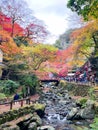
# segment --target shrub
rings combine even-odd
[[[86,106],[87,99],[86,98],[82,98],[78,100],[77,103],[78,104],[83,108]]]
[[[20,85],[14,81],[10,80],[5,80],[3,86],[2,92],[6,94],[10,94],[8,95],[15,93],[16,90]]]
[[[90,125],[91,129],[89,130],[98,130],[98,117],[95,117],[94,122],[91,124]]]
[[[6,98],[5,94],[4,93],[0,93],[0,99],[2,99]]]
[[[73,91],[75,88],[76,87],[75,84],[71,83],[68,83],[67,81],[66,85],[66,89],[69,91]]]
[[[94,88],[90,88],[88,94],[89,92],[89,96],[91,100],[95,100],[96,98],[95,94],[94,93]]]

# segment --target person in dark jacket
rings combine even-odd
[[[19,99],[19,94],[16,93],[14,96],[13,100],[16,101]]]

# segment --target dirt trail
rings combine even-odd
[[[4,112],[6,112],[10,110],[10,104],[5,104],[7,105],[0,105],[0,114]],[[32,102],[30,103],[32,103],[38,100],[40,96],[37,94],[36,94],[32,96],[31,95],[30,100],[32,100]],[[18,103],[13,104],[13,109],[17,109],[21,107],[21,103],[20,102],[16,102]],[[49,88],[45,88],[44,87],[43,92],[45,92],[49,91]],[[23,104],[23,106],[27,106],[26,101],[24,101]]]

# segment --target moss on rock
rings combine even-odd
[[[32,105],[20,108],[15,110],[16,109],[12,110],[8,111],[9,112],[5,112],[1,114],[0,115],[0,124],[2,124],[6,122],[11,121],[20,117],[28,114],[31,113],[37,112],[40,116],[44,115],[45,105],[36,103],[35,105]]]
[[[45,104],[41,104],[38,103],[34,104],[35,113],[36,111],[37,113],[40,117],[43,117],[45,113],[44,114],[45,108]]]
[[[62,80],[61,79],[58,86],[61,87],[66,87],[66,81]]]
[[[83,108],[84,108],[88,99],[86,98],[79,98],[76,102],[76,104],[82,107]]]

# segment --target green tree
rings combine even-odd
[[[19,80],[21,85],[25,86],[22,88],[26,91],[24,91],[24,95],[28,96],[29,94],[29,96],[34,94],[36,91],[36,87],[40,86],[39,85],[39,81],[37,77],[35,76],[37,75],[31,74],[33,75],[30,74],[26,74],[28,75],[24,75],[20,76],[20,80]]]
[[[15,92],[18,88],[20,85],[14,81],[10,80],[5,80],[3,83],[3,88],[2,92],[9,95],[15,93]]]
[[[78,14],[83,16],[85,20],[92,19],[93,18],[97,19],[98,17],[98,0],[69,0],[67,6],[73,11],[77,12]]]

